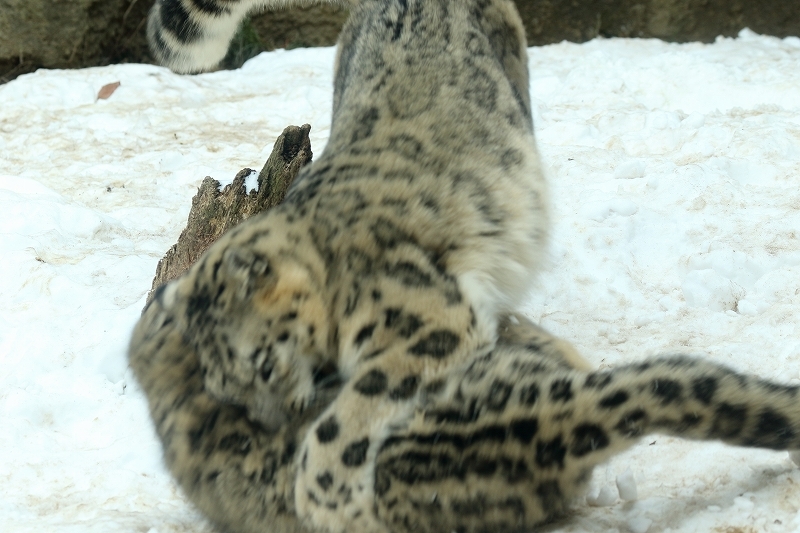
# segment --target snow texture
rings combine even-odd
[[[259,175],[259,171],[252,170],[245,178],[245,189],[247,193],[254,192],[258,192],[259,188],[258,179]]]
[[[616,485],[621,499],[627,501],[634,501],[638,499],[637,490],[634,477],[630,469],[627,469],[626,471],[616,477]]]
[[[329,133],[333,49],[277,51],[256,57],[238,71],[180,77],[156,66],[126,65],[70,71],[37,71],[0,88],[0,532],[208,532],[212,529],[181,496],[165,471],[143,397],[126,366],[126,346],[160,257],[175,241],[185,222],[194,192],[206,174],[228,183],[242,167],[260,168],[285,125],[311,123],[313,150],[319,155]],[[706,44],[668,44],[655,40],[595,40],[581,45],[565,43],[529,50],[535,125],[545,168],[552,184],[555,226],[548,267],[526,309],[529,316],[572,342],[601,368],[664,352],[693,353],[786,383],[800,375],[800,38],[765,38],[744,30],[739,37]],[[800,529],[800,472],[785,453],[749,450],[654,436],[594,471],[592,494],[606,488],[612,499],[597,508],[578,500],[568,517],[544,530],[552,532],[633,532],[792,531]],[[612,485],[628,468],[636,479],[637,501],[618,501]],[[122,85],[106,100],[96,99],[100,87],[119,80]]]
[[[589,492],[586,496],[586,500],[589,505],[597,507],[611,507],[617,500],[617,494],[611,486],[607,485],[603,485],[596,494]]]

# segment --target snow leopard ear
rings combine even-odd
[[[222,260],[222,267],[224,271],[219,279],[229,287],[237,299],[241,301],[248,300],[256,290],[269,283],[273,271],[267,258],[247,249],[237,248],[229,248],[224,252]]]

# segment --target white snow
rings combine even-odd
[[[616,485],[621,499],[627,501],[633,501],[637,500],[638,496],[635,480],[633,474],[629,468],[626,471],[616,477]]]
[[[639,516],[629,518],[627,523],[627,527],[631,533],[646,533],[649,529],[653,521],[645,517]]]
[[[611,507],[617,500],[617,492],[609,485],[604,485],[595,493],[591,492],[586,495],[586,500],[587,504],[597,507]]]
[[[129,333],[140,312],[157,262],[183,229],[193,193],[206,174],[226,183],[243,167],[259,169],[285,125],[312,123],[312,149],[320,154],[329,132],[333,49],[264,53],[237,71],[180,77],[155,66],[124,65],[73,71],[39,71],[0,87],[0,488],[0,532],[209,532],[210,527],[181,496],[164,470],[143,397],[126,368],[125,351]],[[611,366],[661,352],[689,352],[788,383],[800,374],[800,38],[764,38],[746,30],[738,37],[707,44],[668,44],[655,40],[597,40],[581,45],[565,43],[529,50],[535,126],[554,201],[554,233],[548,267],[526,310],[531,317],[572,342],[597,366]],[[607,489],[613,499],[599,508],[576,502],[570,516],[545,530],[566,532],[645,531],[655,532],[800,531],[800,472],[785,453],[749,450],[654,436],[594,471],[592,493]],[[636,479],[637,501],[618,501],[613,485],[628,469]],[[96,100],[98,89],[117,80],[122,84],[108,100]]]
[[[252,191],[258,192],[259,188],[258,180],[259,172],[253,169],[245,178],[245,189],[248,193]]]

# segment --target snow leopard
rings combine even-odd
[[[147,37],[150,50],[157,62],[179,73],[197,73],[214,69],[226,55],[230,43],[239,27],[248,14],[263,8],[302,7],[323,3],[343,7],[355,3],[359,0],[156,0],[149,13],[147,25]]]
[[[499,319],[517,309],[530,293],[543,259],[549,227],[547,191],[533,134],[524,32],[513,2],[506,0],[366,0],[355,5],[340,37],[337,51],[330,137],[321,157],[299,173],[279,206],[251,218],[221,237],[183,277],[165,287],[159,298],[199,356],[205,387],[216,399],[245,406],[252,418],[274,431],[314,401],[315,377],[333,367],[344,382],[338,395],[310,427],[301,445],[303,461],[295,482],[295,507],[310,527],[341,531],[353,527],[364,532],[378,527],[362,509],[369,504],[367,457],[374,457],[386,431],[385,420],[413,413],[413,395],[477,353],[488,353],[496,342]],[[320,493],[315,472],[326,472],[340,489],[336,495]],[[332,416],[339,419],[337,430],[353,439],[321,441],[315,436],[328,430]],[[352,458],[348,469],[331,458],[344,454]]]
[[[521,321],[525,335],[506,324],[531,292],[544,258],[549,228],[548,195],[533,134],[524,31],[511,0],[363,0],[353,7],[337,46],[330,138],[320,158],[302,170],[279,206],[249,219],[220,238],[185,275],[160,289],[134,332],[129,359],[144,388],[173,473],[203,510],[234,530],[267,518],[287,531],[382,533],[393,531],[517,531],[553,517],[587,480],[593,466],[649,430],[772,448],[796,447],[797,413],[790,408],[796,389],[766,384],[699,361],[673,356],[607,372],[591,372],[575,350]],[[518,338],[547,337],[544,344]]]
[[[409,418],[384,420],[386,435],[370,464],[372,504],[363,511],[373,514],[386,533],[531,532],[538,524],[566,516],[570,504],[585,491],[594,466],[632,446],[651,432],[692,439],[719,440],[735,445],[776,449],[796,449],[800,443],[800,387],[767,381],[704,360],[683,355],[661,356],[612,368],[592,371],[571,346],[521,317],[510,316],[500,321],[498,341],[491,351],[469,359],[414,396],[414,414]],[[157,432],[164,446],[166,464],[190,500],[222,531],[233,533],[316,533],[328,528],[309,525],[295,509],[295,481],[301,462],[300,445],[311,426],[341,390],[342,381],[321,380],[312,404],[273,431],[253,420],[242,406],[220,401],[205,390],[199,358],[160,295],[152,300],[135,330],[130,351],[131,366],[148,399]],[[316,474],[319,491],[337,492],[327,471]]]

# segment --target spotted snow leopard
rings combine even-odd
[[[373,505],[364,512],[373,513],[387,533],[493,532],[531,531],[534,525],[561,515],[573,498],[584,491],[594,466],[637,443],[641,437],[654,432],[694,439],[718,439],[734,445],[794,450],[800,443],[799,388],[765,381],[706,361],[680,356],[666,356],[594,372],[571,367],[577,362],[572,347],[522,319],[501,321],[499,341],[493,350],[452,370],[445,381],[416,394],[411,421],[386,420],[386,437],[372,462]],[[272,432],[251,419],[244,408],[211,397],[204,386],[198,356],[159,296],[150,303],[135,331],[131,349],[131,365],[146,393],[169,468],[188,496],[222,531],[241,533],[310,533],[327,529],[307,527],[295,509],[294,484],[298,466],[298,447],[313,422],[335,397],[342,384],[326,379],[309,407]],[[317,474],[320,489],[336,490],[324,471]]]
[[[159,290],[136,329],[130,347],[131,364],[146,393],[172,471],[193,500],[213,519],[234,531],[255,531],[268,522],[270,531],[382,532],[397,531],[518,531],[556,515],[587,480],[594,466],[650,430],[780,449],[797,447],[800,417],[793,388],[763,382],[702,361],[675,356],[595,373],[573,349],[523,320],[516,326],[510,316],[526,297],[542,261],[548,229],[547,194],[533,137],[524,33],[513,3],[507,0],[365,0],[354,6],[338,42],[330,139],[320,159],[302,170],[280,206],[250,219],[226,234],[182,277]],[[246,3],[185,0],[178,4],[159,3],[164,28],[199,30],[197,14],[221,6],[234,11]],[[172,23],[164,22],[166,5],[181,5]],[[214,36],[212,16],[199,33]]]
[[[529,294],[546,245],[548,221],[545,185],[534,140],[529,97],[526,48],[521,22],[511,1],[364,1],[355,6],[338,42],[331,135],[322,156],[298,175],[280,206],[252,218],[223,236],[183,278],[165,288],[160,297],[199,354],[206,388],[219,399],[248,406],[253,417],[273,429],[314,400],[314,372],[332,366],[345,381],[341,391],[310,428],[301,446],[304,459],[296,480],[296,506],[311,526],[341,531],[351,526],[366,531],[377,527],[362,510],[369,503],[369,464],[386,432],[385,420],[412,415],[415,391],[445,377],[449,370],[474,356],[488,352],[496,341],[499,318],[517,308]],[[338,489],[337,495],[319,493],[318,472],[325,472]],[[318,440],[317,434],[329,435],[332,417],[338,419],[336,431],[353,438]],[[349,456],[347,469],[329,457]]]

